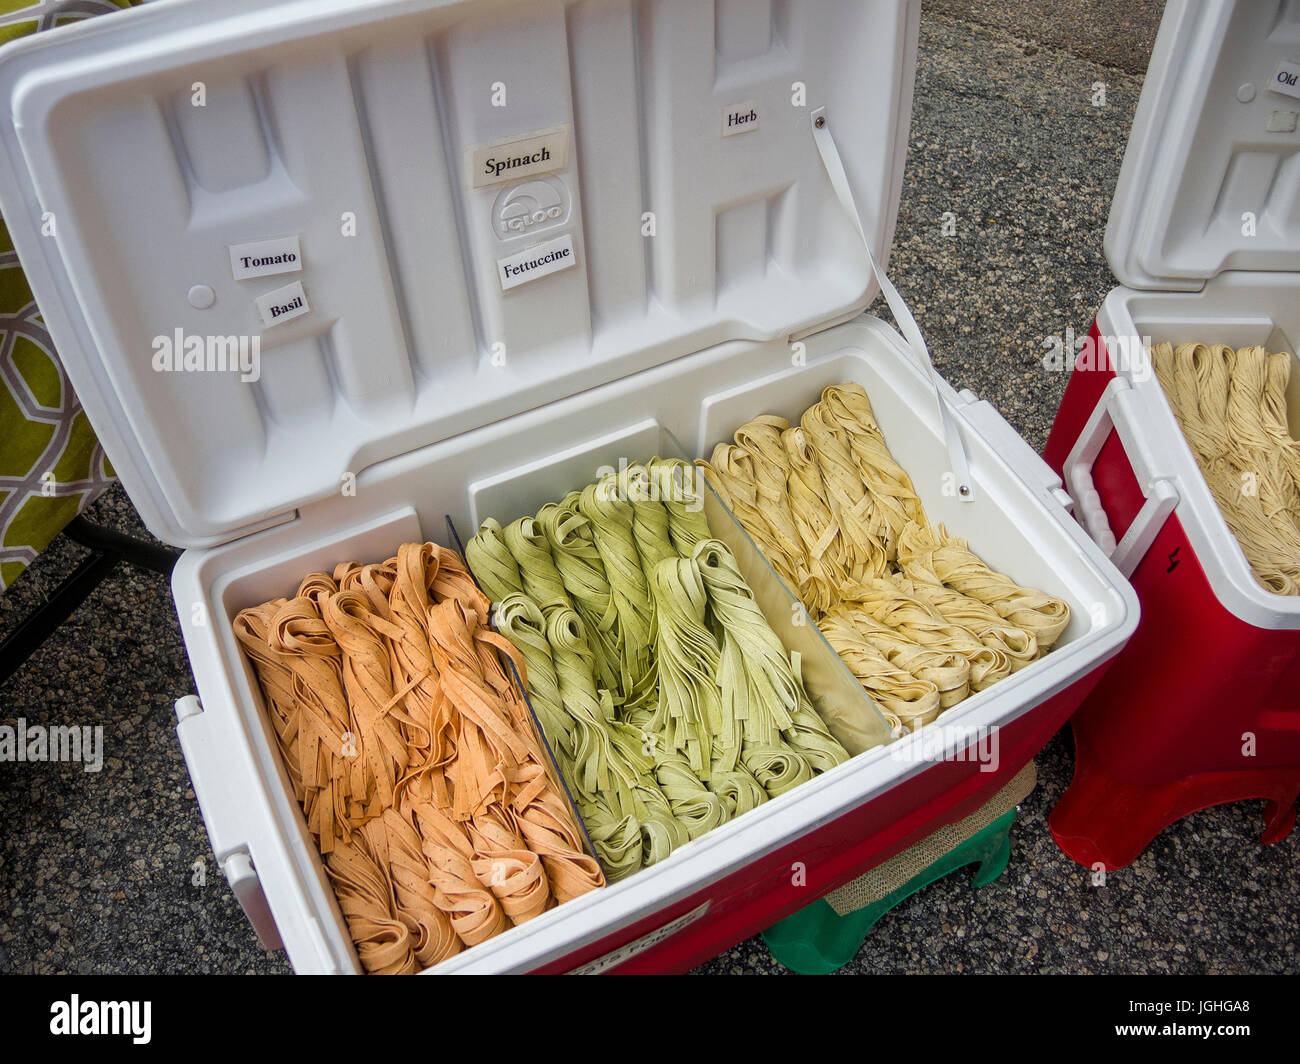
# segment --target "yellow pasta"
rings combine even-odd
[[[1212,494],[1261,586],[1281,595],[1300,594],[1300,444],[1291,436],[1287,419],[1286,394],[1292,358],[1284,353],[1271,354],[1259,346],[1236,349],[1223,345],[1161,343],[1149,351],[1159,381]]]
[[[963,540],[931,526],[910,478],[890,453],[865,391],[855,383],[830,386],[793,428],[781,417],[766,413],[738,428],[733,443],[718,444],[710,460],[697,463],[788,587],[795,593],[855,675],[895,722],[919,727],[975,690],[980,692],[1048,650],[1068,626],[1070,614],[1066,602],[1018,583],[986,566]]]

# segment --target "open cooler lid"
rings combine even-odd
[[[1113,272],[1126,286],[1149,289],[1199,289],[1212,277],[1227,270],[1294,271],[1300,267],[1300,6],[1292,0],[1170,0],[1166,7],[1122,167],[1105,238],[1106,253]]]
[[[874,255],[883,262],[892,241],[909,125],[919,11],[918,0],[171,0],[24,39],[0,51],[0,203],[57,349],[109,455],[150,530],[177,546],[210,545],[289,518],[298,507],[341,491],[361,469],[439,440],[727,340],[792,337],[858,314],[877,293],[862,239],[846,217],[813,143],[811,112],[825,106]]]

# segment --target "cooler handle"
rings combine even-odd
[[[1117,376],[1108,384],[1065,462],[1063,471],[1067,489],[1075,503],[1077,519],[1125,577],[1130,576],[1179,502],[1179,493],[1172,480],[1153,473],[1150,459],[1135,428],[1138,416],[1134,406],[1136,395],[1125,379]],[[1117,432],[1146,501],[1118,543],[1092,478],[1093,463],[1112,432]]]
[[[902,296],[876,261],[859,212],[855,203],[844,166],[829,129],[825,107],[813,111],[811,117],[814,141],[834,192],[862,239],[869,264],[898,327],[919,368],[926,373],[934,390],[952,473],[956,481],[956,497],[963,502],[972,502],[976,498],[965,448],[956,424],[940,390],[939,378],[920,328]]]

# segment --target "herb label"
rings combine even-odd
[[[750,100],[724,109],[722,116],[722,136],[729,136],[749,132],[758,128],[759,122],[759,115],[755,101]]]

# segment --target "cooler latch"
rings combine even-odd
[[[280,950],[283,945],[260,880],[247,850],[240,850],[230,854],[221,861],[221,868],[235,896],[263,946],[268,950]]]
[[[245,834],[229,821],[229,811],[237,807],[237,794],[232,792],[228,771],[220,756],[221,748],[208,732],[206,715],[198,698],[188,694],[175,703],[178,738],[193,782],[195,795],[218,862],[235,896],[264,946],[272,951],[283,948],[282,941],[250,853]]]

